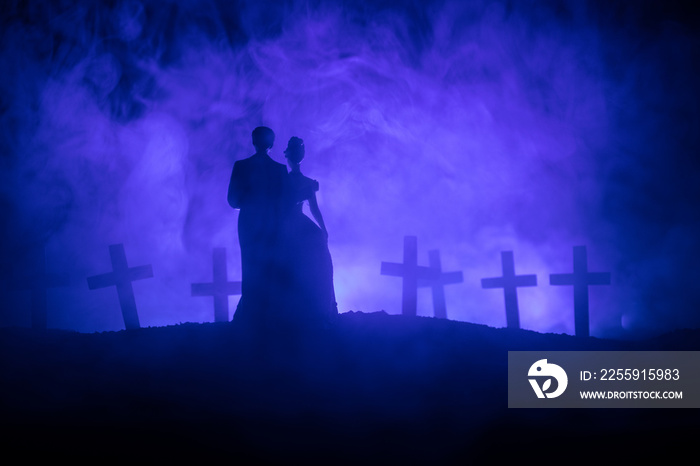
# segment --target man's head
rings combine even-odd
[[[267,127],[261,126],[255,128],[252,133],[252,142],[257,152],[265,152],[272,147],[274,143],[275,135],[273,131]]]

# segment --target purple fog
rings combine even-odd
[[[1,15],[0,96],[2,306],[0,325],[30,326],[30,293],[16,288],[14,277],[32,274],[30,255],[45,247],[47,272],[67,275],[68,285],[47,290],[48,326],[86,332],[122,329],[124,323],[114,287],[89,291],[85,278],[111,271],[109,245],[123,242],[129,266],[152,265],[154,277],[133,282],[142,327],[214,320],[212,299],[191,296],[190,284],[212,281],[212,248],[227,248],[229,280],[241,280],[236,212],[225,201],[232,163],[252,154],[251,129],[263,124],[277,133],[271,157],[284,164],[283,150],[291,135],[304,138],[307,154],[301,171],[320,182],[319,202],[329,233],[339,311],[401,313],[401,278],[380,275],[380,263],[402,261],[404,235],[417,236],[419,265],[428,265],[428,251],[439,248],[443,271],[463,271],[464,282],[445,286],[448,319],[505,327],[503,290],[481,289],[481,278],[501,276],[501,251],[513,251],[516,274],[537,274],[537,286],[518,289],[521,327],[541,332],[575,333],[572,287],[549,285],[549,274],[572,272],[574,246],[587,245],[589,271],[611,273],[612,285],[589,288],[591,336],[629,338],[700,325],[700,241],[700,131],[700,53],[697,15],[682,2],[590,1],[267,2],[245,1],[57,1],[4,3]],[[419,289],[418,315],[433,316],[430,289]],[[231,313],[239,297],[231,296]]]

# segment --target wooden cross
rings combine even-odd
[[[45,248],[42,247],[34,252],[31,260],[33,267],[33,273],[28,277],[23,277],[16,281],[18,290],[29,290],[31,293],[31,320],[32,328],[39,329],[47,329],[47,289],[53,287],[68,286],[68,279],[67,275],[51,274],[46,273],[46,259]]]
[[[440,254],[438,250],[431,250],[429,253],[429,267],[435,276],[431,280],[419,279],[418,286],[430,286],[432,290],[434,313],[433,317],[447,319],[444,285],[449,284],[454,284],[463,282],[463,275],[461,271],[455,272],[442,272]]]
[[[391,276],[403,277],[402,292],[402,314],[413,316],[417,315],[417,296],[418,280],[419,276],[430,279],[430,269],[427,267],[419,267],[417,264],[417,237],[413,236],[406,236],[404,239],[403,264],[383,262],[381,264],[381,274]]]
[[[153,277],[152,265],[140,266],[129,268],[127,262],[123,244],[109,245],[111,260],[113,271],[108,273],[94,276],[87,278],[88,286],[90,290],[112,286],[116,286],[120,304],[126,329],[136,329],[140,327],[132,283],[134,281]]]
[[[611,281],[611,277],[610,273],[594,273],[588,272],[587,257],[587,251],[585,246],[577,246],[573,247],[574,262],[573,266],[574,270],[572,274],[550,274],[550,285],[574,286],[574,294],[575,332],[576,336],[589,337],[589,310],[588,285],[610,285]]]
[[[231,282],[227,280],[227,271],[226,248],[214,248],[213,253],[213,282],[209,283],[193,283],[191,286],[191,294],[193,297],[208,296],[213,296],[214,300],[214,316],[215,322],[229,322],[229,310],[228,295],[241,295],[241,281]]]
[[[512,251],[501,251],[502,271],[502,277],[490,278],[485,278],[481,280],[482,288],[486,289],[497,288],[503,288],[505,301],[507,328],[520,328],[519,317],[519,311],[517,295],[517,287],[532,286],[537,286],[537,279],[536,275],[515,275],[514,264],[514,257]]]
[[[419,286],[430,286],[433,290],[433,300],[436,317],[446,317],[444,290],[444,284],[458,283],[463,280],[461,272],[442,273],[441,269],[439,251],[430,251],[430,267],[417,266],[417,236],[404,236],[404,243],[403,264],[395,263],[381,262],[381,275],[403,277],[402,294],[402,315],[417,316],[417,290]]]

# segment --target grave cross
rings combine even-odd
[[[429,267],[435,276],[431,280],[421,279],[418,280],[418,286],[430,286],[432,290],[434,317],[447,319],[444,285],[450,284],[454,284],[463,282],[463,275],[461,271],[453,272],[442,272],[439,250],[431,250],[429,253]]]
[[[431,270],[427,267],[417,266],[417,237],[413,236],[404,236],[403,264],[383,262],[381,264],[381,274],[391,276],[403,277],[402,292],[402,314],[413,316],[417,315],[417,295],[418,281],[419,277],[428,279],[432,278]]]
[[[594,273],[588,272],[587,257],[587,251],[585,246],[577,246],[573,247],[574,262],[573,266],[574,270],[572,274],[550,274],[550,285],[573,285],[574,289],[574,298],[575,332],[576,336],[589,337],[589,310],[588,285],[610,285],[611,281],[611,277],[610,273]]]
[[[397,263],[381,262],[381,275],[403,277],[402,294],[402,315],[417,316],[417,288],[427,286],[432,287],[435,316],[445,318],[446,314],[444,292],[443,286],[447,284],[458,283],[463,280],[461,272],[453,272],[443,273],[441,269],[439,251],[430,251],[430,267],[417,266],[417,236],[404,236],[404,242],[403,263]]]
[[[215,322],[227,322],[229,319],[229,309],[228,296],[241,294],[241,282],[230,282],[227,278],[226,248],[214,248],[213,253],[213,282],[209,283],[193,283],[191,286],[191,294],[193,297],[206,296],[212,296],[214,299],[214,306]]]
[[[22,277],[16,281],[18,290],[29,290],[31,293],[31,320],[32,328],[39,329],[47,329],[47,289],[53,287],[68,286],[68,276],[61,274],[50,274],[46,272],[46,259],[45,248],[42,247],[34,252],[31,259],[33,270],[29,277]]]
[[[152,265],[140,266],[129,268],[127,262],[123,244],[109,245],[111,260],[113,271],[108,273],[94,276],[87,278],[88,286],[90,290],[112,286],[116,286],[120,304],[126,329],[136,329],[140,327],[132,283],[134,281],[153,277]]]
[[[537,286],[537,279],[536,275],[515,275],[514,264],[514,257],[512,251],[501,251],[502,271],[503,277],[489,278],[485,278],[481,280],[482,288],[486,289],[499,288],[503,288],[505,301],[507,328],[520,328],[519,315],[519,311],[517,295],[517,287],[533,286]]]

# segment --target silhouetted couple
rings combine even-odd
[[[334,293],[332,263],[327,244],[327,232],[315,195],[319,188],[319,183],[301,174],[300,164],[305,154],[304,142],[299,138],[291,138],[285,153],[290,169],[289,173],[284,165],[274,161],[269,155],[275,136],[271,128],[259,127],[252,132],[252,141],[256,150],[255,154],[234,164],[228,191],[228,202],[234,208],[239,209],[238,230],[242,267],[242,294],[233,320],[258,331],[287,330],[291,331],[321,328],[331,321],[337,310]],[[304,201],[309,201],[310,210],[318,225],[305,215],[302,210]]]

